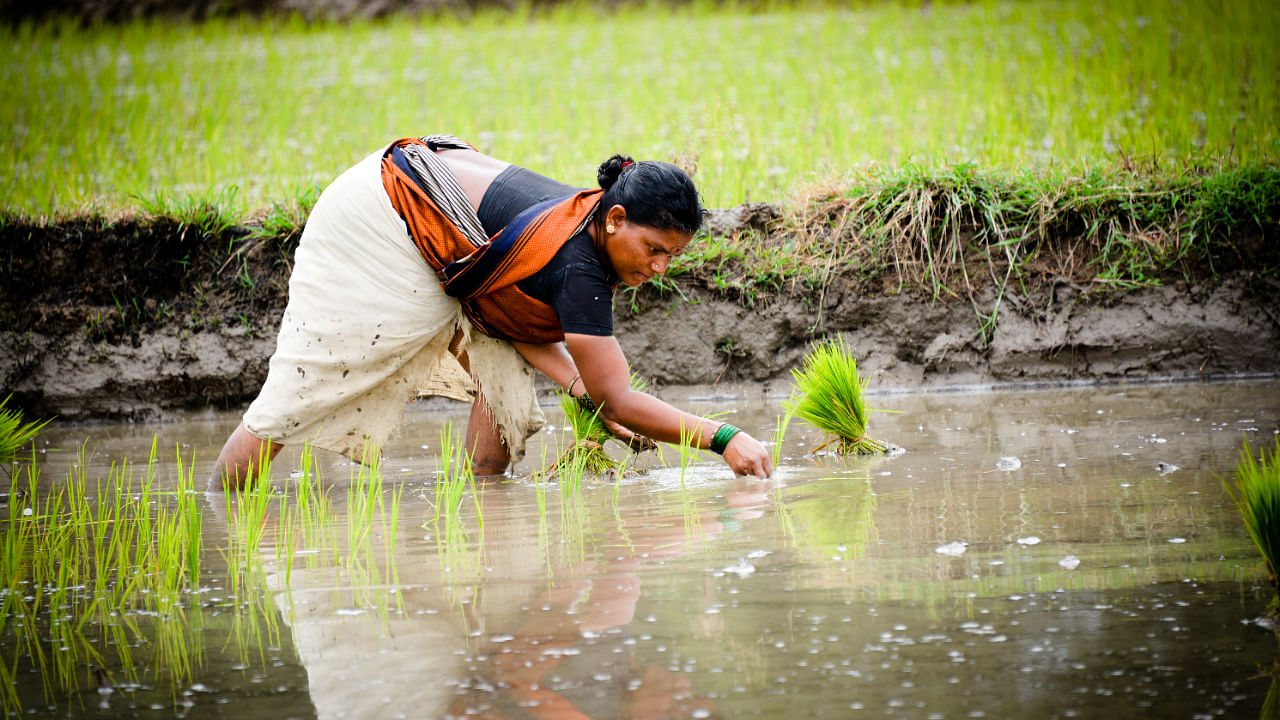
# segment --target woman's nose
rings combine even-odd
[[[670,256],[664,255],[658,255],[650,266],[656,274],[664,274],[669,266],[670,260]]]

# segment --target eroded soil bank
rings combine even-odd
[[[675,291],[649,287],[616,296],[617,335],[636,371],[662,385],[712,384],[745,380],[770,383],[781,392],[811,340],[832,333],[845,333],[874,389],[964,384],[1181,378],[1280,373],[1280,283],[1246,270],[1232,270],[1199,285],[1171,279],[1159,286],[1128,289],[1051,279],[1030,290],[1000,292],[992,285],[958,296],[933,298],[927,290],[872,291],[852,277],[836,276],[820,290],[802,286],[749,300],[717,288],[696,272],[678,278]],[[68,420],[96,418],[160,419],[168,409],[235,408],[253,399],[264,377],[287,294],[287,280],[296,237],[256,241],[238,237],[210,239],[180,225],[99,223],[0,229],[4,281],[0,296],[0,391],[30,415]],[[734,208],[712,218],[715,230],[731,234],[735,223],[760,225],[756,208]],[[994,323],[985,321],[999,301]]]

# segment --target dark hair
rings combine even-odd
[[[650,161],[634,162],[630,156],[614,155],[599,166],[597,175],[598,183],[604,191],[599,207],[605,210],[619,204],[624,208],[630,221],[660,230],[676,230],[692,235],[701,227],[704,213],[697,190],[689,176],[677,166],[664,162]]]

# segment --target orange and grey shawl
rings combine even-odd
[[[574,195],[541,203],[522,212],[491,239],[483,240],[461,230],[455,219],[459,212],[474,212],[467,203],[464,211],[456,207],[450,212],[441,211],[429,188],[410,167],[401,148],[410,145],[434,146],[430,139],[405,138],[392,143],[382,159],[382,178],[384,187],[424,259],[435,270],[447,294],[460,300],[463,312],[477,330],[490,337],[532,343],[548,343],[563,340],[564,334],[553,308],[521,291],[516,283],[534,274],[548,263],[567,240],[582,229],[598,203],[601,190],[582,191]]]

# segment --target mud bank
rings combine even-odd
[[[973,296],[933,300],[925,291],[871,292],[851,278],[837,276],[822,290],[783,292],[745,304],[692,273],[679,279],[677,291],[662,292],[652,286],[617,296],[617,335],[634,369],[660,386],[760,382],[781,392],[811,340],[833,333],[845,334],[875,388],[909,388],[969,384],[1204,377],[1280,373],[1280,283],[1252,272],[1236,270],[1197,286],[1171,279],[1162,286],[1119,290],[1061,280],[1024,292],[999,294],[994,287],[976,290]],[[9,254],[0,304],[0,391],[30,415],[75,420],[96,418],[161,419],[172,409],[234,409],[252,400],[264,378],[287,293],[287,278],[296,238],[234,245],[200,240],[175,227],[127,225],[10,229],[2,240]],[[731,233],[735,224],[760,226],[758,207],[722,211],[711,224],[719,232]],[[996,320],[984,328],[984,319],[998,303]]]

